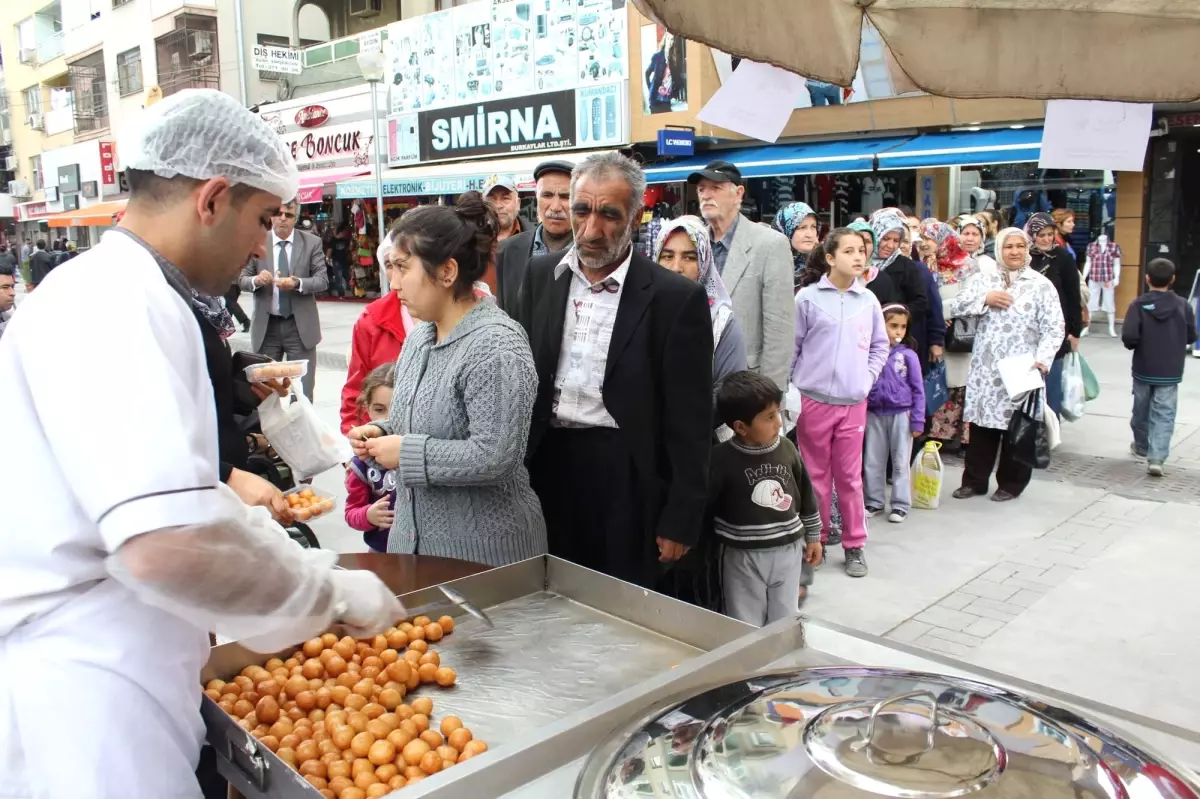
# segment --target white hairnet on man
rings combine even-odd
[[[25,302],[0,341],[0,399],[11,434],[0,452],[0,629],[0,760],[7,797],[201,797],[194,773],[203,737],[198,684],[212,631],[264,650],[281,649],[339,623],[357,637],[385,630],[404,610],[373,573],[333,570],[334,553],[300,548],[259,508],[252,509],[219,478],[216,416],[196,294],[223,295],[250,256],[261,254],[272,214],[297,191],[297,170],[286,147],[262,121],[221,92],[189,89],[151,106],[119,150],[131,194],[122,222],[88,252],[54,269]],[[60,758],[63,725],[104,732],[72,740],[70,769]]]

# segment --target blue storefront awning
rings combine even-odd
[[[922,134],[877,153],[880,170],[924,168],[1037,161],[1040,155],[1042,127],[988,130]]]
[[[1026,128],[919,134],[915,136],[876,138],[747,147],[728,150],[713,150],[684,159],[651,166],[644,170],[649,184],[683,181],[693,172],[718,159],[729,161],[738,166],[745,179],[782,176],[925,168],[1038,161],[1040,154],[1042,127]]]
[[[901,145],[911,137],[890,137],[739,148],[730,150],[715,150],[677,161],[648,167],[644,170],[649,184],[681,181],[713,160],[722,159],[737,165],[745,178],[758,178],[779,176],[871,171],[876,154]]]

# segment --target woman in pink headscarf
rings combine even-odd
[[[979,272],[978,262],[962,247],[959,234],[947,224],[934,220],[927,220],[922,225],[920,232],[922,242],[932,254],[933,266],[931,270],[943,307],[948,309],[969,277]],[[946,351],[944,355],[949,398],[933,415],[929,429],[931,438],[945,442],[960,442],[965,445],[968,439],[967,426],[963,424],[962,417],[965,400],[965,389],[970,363],[970,353]],[[953,318],[946,318],[947,330],[953,323]]]

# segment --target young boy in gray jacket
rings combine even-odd
[[[773,381],[751,370],[730,374],[717,391],[717,413],[736,436],[714,447],[710,463],[709,513],[721,547],[722,588],[726,615],[759,626],[796,614],[812,580],[813,566],[821,561],[821,522],[811,482],[795,444],[779,434],[782,426],[779,410],[783,394]]]

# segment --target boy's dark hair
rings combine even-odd
[[[744,370],[729,375],[722,382],[717,393],[717,412],[723,423],[732,428],[736,420],[749,424],[761,413],[772,405],[779,405],[783,399],[783,393],[770,378],[749,370]]]
[[[16,267],[8,264],[0,265],[0,276],[4,276],[16,278]]]
[[[1171,286],[1176,272],[1176,268],[1173,262],[1164,258],[1155,258],[1149,262],[1146,268],[1146,278],[1152,288],[1167,288]]]
[[[360,394],[357,400],[357,405],[360,410],[365,412],[370,403],[370,397],[374,390],[380,387],[394,387],[394,378],[395,362],[389,362],[375,368],[367,375],[363,382]]]
[[[911,217],[915,216],[914,210],[911,206],[905,205],[900,205],[896,207],[904,217]]]

